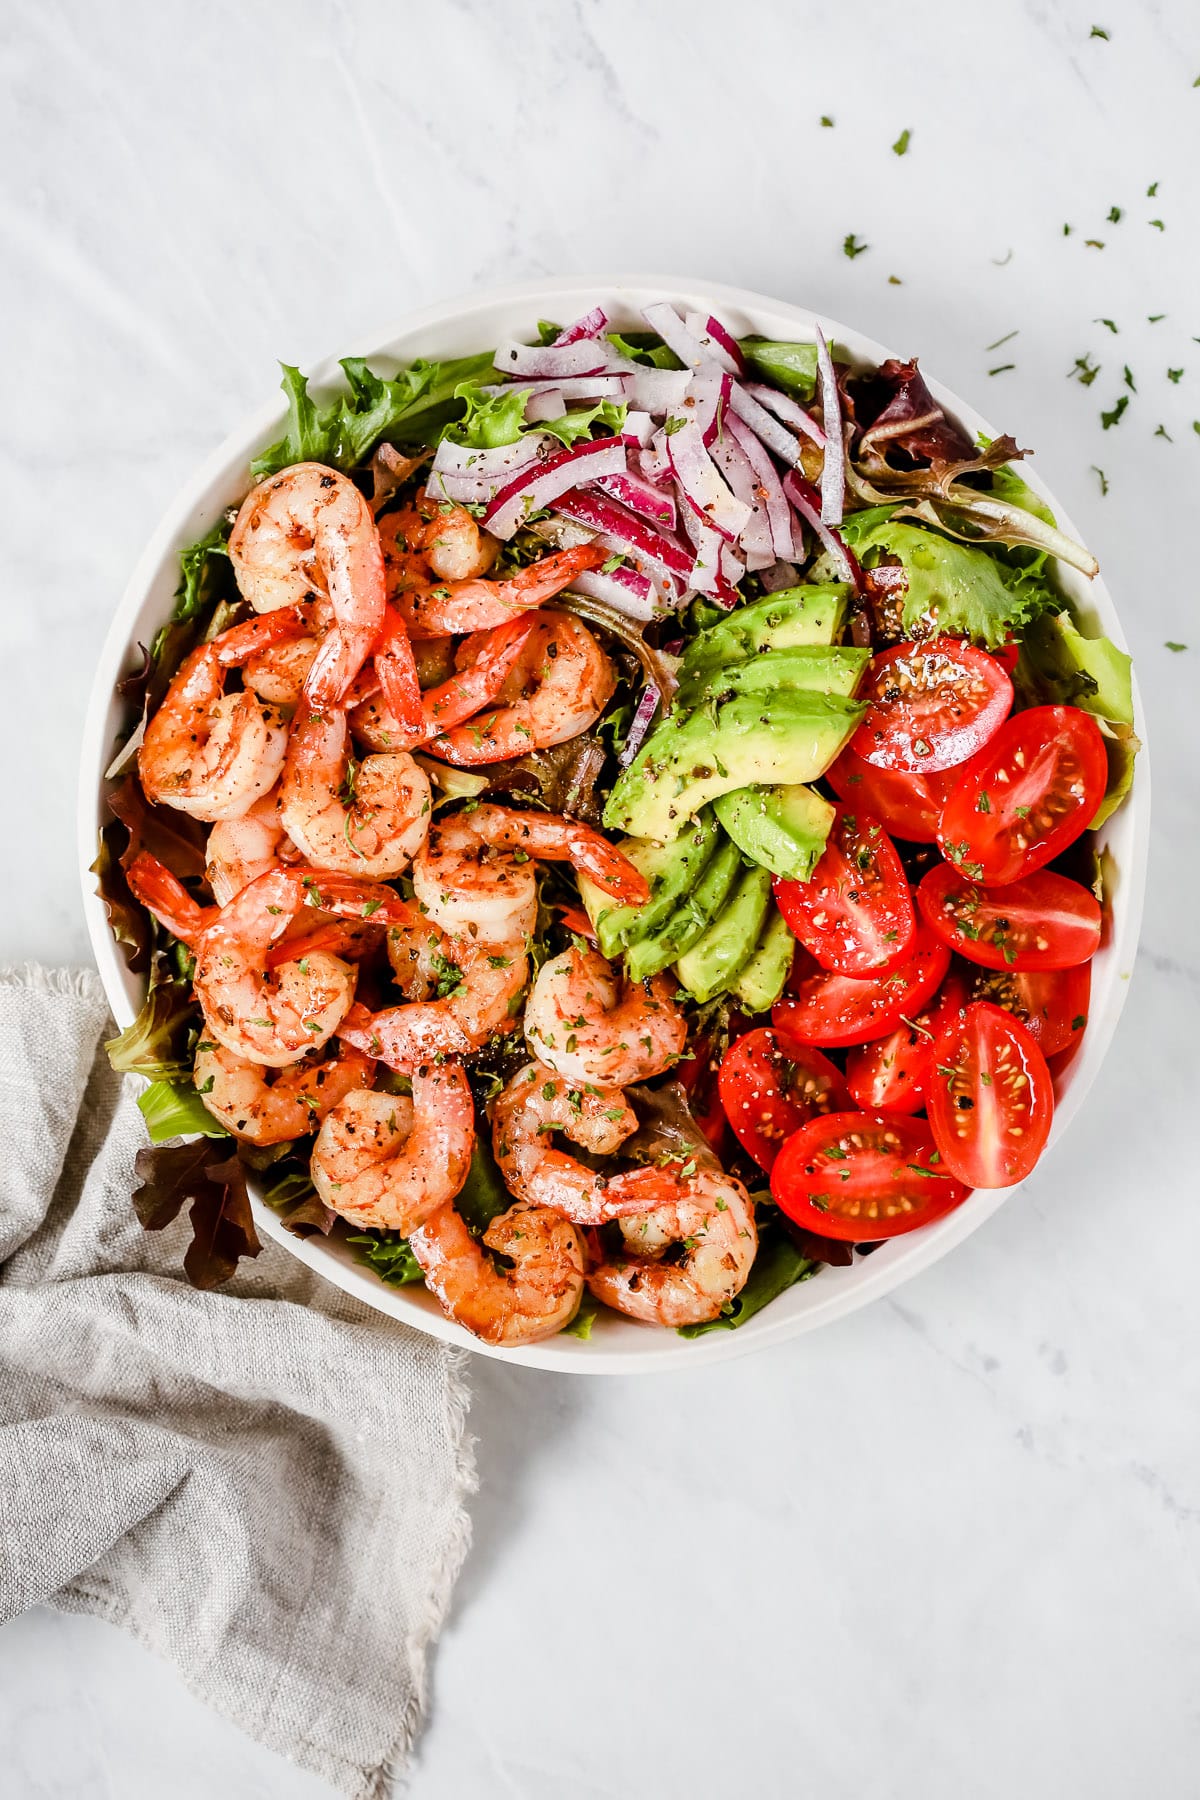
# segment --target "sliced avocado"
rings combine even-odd
[[[683,673],[674,704],[678,710],[689,710],[708,696],[722,701],[740,692],[762,693],[785,688],[804,688],[847,696],[853,695],[870,660],[870,648],[805,646],[784,650],[773,650],[736,663]]]
[[[809,787],[801,785],[751,786],[720,796],[713,805],[718,819],[732,840],[748,858],[779,876],[793,880],[809,880],[821,855],[835,815],[833,805]]]
[[[603,954],[613,958],[625,944],[638,940],[663,926],[681,901],[696,885],[723,837],[711,812],[701,812],[671,842],[647,841],[643,836],[633,836],[618,846],[650,884],[650,899],[644,906],[614,906],[605,892],[580,872],[578,882],[581,898],[592,922]]]
[[[772,910],[755,950],[739,972],[731,985],[731,992],[748,1012],[754,1013],[768,1010],[780,998],[795,952],[795,939],[777,908]]]
[[[699,939],[725,903],[742,867],[742,856],[736,844],[726,841],[720,845],[697,882],[685,896],[661,927],[629,944],[626,959],[630,979],[642,980],[666,968]]]
[[[725,905],[695,944],[676,960],[676,972],[683,986],[699,1001],[704,1002],[725,991],[753,953],[759,939],[771,900],[770,873],[764,869],[755,867],[744,870]]]
[[[653,733],[611,791],[603,818],[607,828],[661,841],[675,837],[700,810],[719,795],[753,784],[810,782],[817,779],[836,758],[865,713],[865,706],[848,698],[805,690],[784,690],[772,695],[740,694],[720,705],[705,705],[686,715],[669,717]]]
[[[738,662],[763,652],[806,646],[832,645],[840,634],[851,589],[845,583],[802,585],[779,591],[733,611],[695,637],[686,648],[681,673]]]

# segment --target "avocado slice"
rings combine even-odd
[[[738,694],[723,704],[707,704],[679,717],[672,715],[657,728],[611,790],[603,819],[607,828],[661,841],[675,838],[701,809],[721,794],[753,784],[811,782],[834,761],[864,715],[866,706],[845,697],[804,690],[785,689],[768,697],[753,693]]]
[[[666,968],[699,939],[725,903],[742,867],[741,853],[735,843],[723,841],[718,848],[698,881],[684,897],[665,923],[655,931],[629,944],[626,957],[627,971],[632,980],[642,980]]]
[[[778,909],[773,908],[755,950],[734,979],[730,991],[748,1012],[755,1013],[769,1010],[780,997],[795,953],[795,939]]]
[[[740,692],[762,693],[785,688],[804,688],[852,697],[870,660],[872,651],[867,647],[802,646],[784,650],[771,650],[739,662],[683,673],[674,703],[678,710],[688,710],[709,697],[722,701]]]
[[[724,830],[746,856],[778,876],[793,880],[809,880],[821,855],[835,815],[832,804],[805,785],[751,786],[722,795],[714,803],[714,810]]]
[[[699,939],[676,962],[676,972],[683,986],[701,1003],[725,991],[753,953],[759,939],[771,901],[771,876],[764,868],[752,867],[744,870],[725,905]]]
[[[851,590],[846,583],[800,585],[779,591],[735,610],[696,636],[685,651],[680,674],[740,661],[763,652],[806,646],[831,646],[840,635]]]
[[[637,834],[618,846],[650,884],[650,900],[641,907],[613,905],[608,894],[580,872],[577,877],[581,898],[595,929],[602,953],[609,958],[617,955],[622,947],[663,927],[682,899],[695,887],[723,838],[711,812],[702,811],[671,842],[649,841]]]

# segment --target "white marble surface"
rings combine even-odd
[[[603,267],[705,273],[813,304],[911,352],[1039,450],[1041,465],[1102,558],[1135,652],[1155,746],[1156,828],[1143,950],[1116,1048],[1079,1124],[1020,1197],[962,1249],[886,1303],[767,1356],[638,1384],[474,1369],[481,1478],[474,1547],[436,1663],[432,1717],[411,1785],[416,1798],[807,1793],[820,1800],[1192,1797],[1200,1764],[1198,1206],[1194,1139],[1200,982],[1194,923],[1200,801],[1195,774],[1200,363],[1195,158],[1200,117],[1200,20],[1189,0],[890,4],[518,0],[434,5],[50,0],[7,13],[0,27],[4,378],[3,747],[6,862],[0,954],[83,960],[71,829],[78,721],[99,637],[134,557],[178,482],[275,380],[272,358],[308,361],[416,304],[502,278]],[[0,1788],[14,1800],[213,1795],[312,1800],[323,1790],[207,1713],[144,1651],[101,1624],[40,1612],[0,1632]],[[1127,358],[1139,390],[1118,428],[1100,431]],[[1104,364],[1091,388],[1065,378],[1085,350]],[[841,250],[849,230],[871,247],[852,261]]]

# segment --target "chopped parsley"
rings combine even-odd
[[[911,138],[911,132],[909,128],[904,128],[891,148],[898,157],[907,154]]]
[[[865,252],[870,247],[865,243],[860,243],[855,233],[848,233],[844,239],[843,244],[843,252],[847,258],[853,259]]]
[[[1101,496],[1106,496],[1109,491],[1109,481],[1104,471],[1096,465],[1091,465],[1091,470],[1097,474],[1100,486]]]
[[[1086,352],[1083,356],[1076,358],[1072,369],[1069,373],[1068,378],[1074,377],[1083,385],[1090,386],[1100,372],[1101,365],[1092,361]]]
[[[1168,650],[1177,653],[1186,651],[1188,647],[1185,643],[1169,640],[1165,640],[1165,646]]]
[[[1183,368],[1168,368],[1167,373],[1168,379],[1174,384],[1178,384],[1185,372]]]
[[[1128,395],[1121,395],[1111,409],[1100,414],[1103,429],[1107,430],[1119,423],[1129,403]]]
[[[1001,347],[1017,335],[1020,328],[1015,328],[984,348],[989,352]]]

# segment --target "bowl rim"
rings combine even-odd
[[[1020,1186],[976,1192],[958,1210],[913,1235],[896,1239],[856,1265],[853,1285],[831,1282],[828,1295],[795,1314],[779,1308],[780,1296],[745,1326],[690,1340],[621,1320],[617,1329],[638,1334],[626,1347],[605,1348],[604,1335],[586,1342],[558,1337],[519,1350],[484,1344],[443,1315],[424,1290],[388,1288],[336,1240],[295,1237],[249,1183],[255,1226],[307,1266],[373,1309],[454,1345],[513,1364],[576,1374],[641,1374],[730,1360],[810,1331],[856,1311],[927,1269],[981,1226]],[[137,560],[105,634],[88,700],[81,739],[77,817],[79,869],[89,939],[109,1005],[122,1029],[135,1015],[128,976],[92,878],[105,771],[110,763],[114,688],[136,640],[133,632],[157,577],[169,567],[174,591],[177,550],[197,533],[194,516],[215,485],[227,485],[284,420],[284,406],[275,400],[263,403],[232,430],[178,489]],[[400,341],[441,328],[466,328],[473,315],[526,306],[530,321],[569,297],[614,296],[629,290],[643,305],[650,297],[756,316],[771,315],[801,339],[817,326],[856,357],[881,362],[893,353],[874,339],[821,313],[741,287],[685,275],[607,273],[558,276],[490,286],[413,310],[343,353],[386,360]],[[1081,1107],[1107,1054],[1128,992],[1140,928],[1148,859],[1151,759],[1135,670],[1132,695],[1141,743],[1133,787],[1118,815],[1129,849],[1112,915],[1112,937],[1101,953],[1113,971],[1099,1007],[1094,993],[1088,1034],[1056,1108],[1050,1155]],[[1100,575],[1080,594],[1121,648],[1128,648],[1113,599]],[[933,396],[973,431],[996,435],[988,421],[954,391],[926,375]],[[1037,471],[1026,463],[1021,473],[1054,510],[1062,529],[1078,538],[1078,530]],[[315,364],[309,383],[318,387],[340,379],[336,355]],[[405,360],[422,353],[406,346]]]

